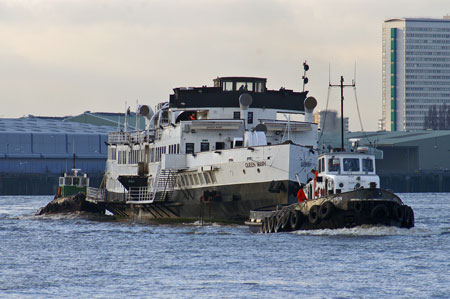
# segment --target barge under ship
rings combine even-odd
[[[155,110],[145,105],[137,107],[138,114],[146,118],[148,127],[142,131],[120,131],[108,134],[108,156],[104,178],[99,189],[89,188],[88,199],[102,205],[109,211],[119,217],[143,220],[166,218],[199,219],[217,221],[245,221],[248,217],[250,210],[263,206],[292,204],[298,201],[296,196],[302,182],[306,182],[311,169],[315,167],[317,159],[317,124],[312,122],[312,113],[318,102],[312,97],[307,97],[308,91],[297,92],[287,89],[267,90],[265,78],[247,77],[217,77],[212,87],[175,88],[168,102],[158,104]],[[291,121],[291,115],[304,115],[304,121]]]

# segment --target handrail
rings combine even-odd
[[[105,189],[101,188],[103,189],[92,187],[87,187],[86,194],[86,198],[91,200],[98,201],[105,201]]]
[[[108,142],[109,144],[113,144],[142,143],[148,141],[149,141],[149,136],[150,136],[147,131],[133,131],[129,132],[112,132],[108,134]]]

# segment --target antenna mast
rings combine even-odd
[[[339,85],[333,85],[330,83],[329,82],[329,87],[340,87],[341,93],[341,150],[343,153],[344,149],[344,115],[343,110],[344,96],[344,92],[343,94],[344,87],[355,87],[355,83],[353,80],[352,84],[346,85],[344,85],[344,78],[345,77],[341,76],[340,83]]]

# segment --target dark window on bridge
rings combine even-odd
[[[235,111],[233,117],[233,119],[240,119],[240,111]]]

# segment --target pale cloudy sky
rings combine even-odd
[[[353,78],[355,61],[357,68],[357,92],[365,130],[377,130],[377,121],[381,116],[381,59],[382,23],[388,17],[431,17],[440,18],[450,12],[449,0],[263,0],[197,0],[185,1],[165,0],[161,1],[145,0],[0,0],[0,117],[20,117],[28,114],[50,116],[76,115],[85,111],[124,112],[125,101],[134,106],[137,101],[154,106],[158,102],[167,100],[174,87],[212,85],[212,79],[218,76],[255,76],[268,78],[268,87],[273,90],[282,87],[301,90],[302,62],[306,59],[310,66],[308,91],[319,100],[319,109],[325,109],[328,88],[328,69],[331,64],[331,82],[337,85],[341,74],[349,84]],[[350,117],[350,129],[360,130],[353,91],[346,89],[345,113]],[[330,108],[338,109],[339,90],[333,90],[330,100]]]

